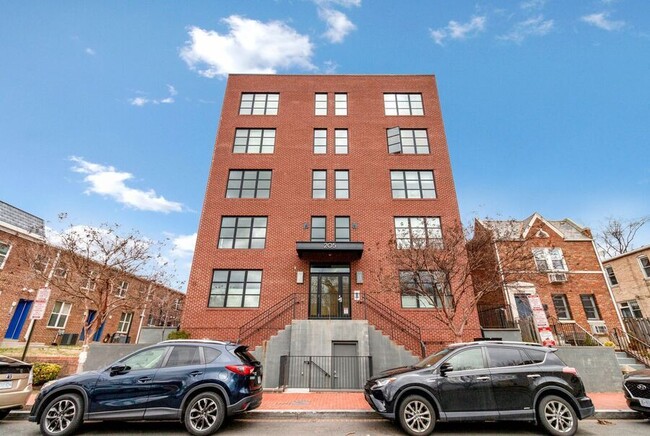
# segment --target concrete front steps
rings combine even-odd
[[[251,353],[264,365],[264,387],[270,389],[279,388],[281,356],[331,356],[333,342],[344,342],[357,343],[357,356],[372,356],[372,373],[376,374],[389,368],[411,365],[417,362],[420,358],[392,340],[365,320],[293,320],[291,324],[279,331],[261,346],[257,346]]]
[[[648,368],[644,364],[640,362],[635,358],[629,355],[623,351],[616,351],[615,354],[620,367],[623,373],[625,373]]]

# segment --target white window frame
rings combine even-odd
[[[533,248],[532,251],[534,260],[536,267],[539,272],[568,272],[568,268],[561,248]],[[542,261],[546,264],[543,266],[539,265]],[[556,264],[561,261],[561,266]]]
[[[35,261],[33,266],[35,271],[36,271],[40,273],[44,273],[46,272],[49,265],[49,257],[41,255],[38,255]],[[41,265],[43,266],[42,270],[36,267],[40,265]]]
[[[386,116],[424,116],[423,98],[421,93],[384,93],[384,107]]]
[[[650,280],[650,260],[647,255],[642,255],[637,257],[637,259],[643,275],[646,280]],[[644,267],[644,259],[646,264]]]
[[[335,129],[335,154],[348,154],[349,150],[349,134],[348,129]]]
[[[59,278],[66,278],[67,276],[68,271],[67,266],[66,264],[60,261],[56,263],[56,266],[53,272],[53,276]]]
[[[335,170],[335,199],[350,199],[350,170]]]
[[[402,216],[398,217],[394,217],[394,229],[397,249],[414,249],[423,248],[428,246],[439,247],[443,247],[443,237],[440,217],[428,216]]]
[[[0,246],[7,246],[6,251],[4,254],[0,253],[0,269],[3,269],[7,259],[8,258],[11,251],[12,245],[6,242],[4,242],[0,241]]]
[[[241,94],[239,115],[251,115],[255,116],[260,115],[277,115],[279,107],[279,93],[256,93],[246,92]],[[243,102],[251,102],[250,107]],[[250,98],[247,96],[253,96]]]
[[[551,294],[551,301],[557,316],[558,320],[567,321],[573,320],[571,311],[566,294]],[[554,297],[556,296],[561,298],[563,306],[566,312],[566,317],[560,317],[560,314],[558,312]]]
[[[273,154],[276,140],[276,129],[272,128],[237,128],[235,131],[235,136],[233,146],[233,154]]]
[[[593,294],[580,294],[580,298],[583,309],[586,317],[588,321],[597,321],[602,320],[599,309],[596,302],[595,295]],[[587,311],[587,307],[585,307],[585,300],[588,300],[589,304],[593,306],[593,310],[595,313],[595,317],[589,317]]]
[[[313,154],[327,154],[327,129],[322,129],[318,128],[314,129],[313,138]]]
[[[317,116],[326,116],[328,111],[328,93],[315,93],[315,110],[314,114]]]
[[[129,283],[125,280],[121,280],[118,285],[119,286],[116,286],[114,294],[119,298],[125,298],[128,291],[129,285]]]
[[[94,291],[96,287],[96,273],[97,272],[91,271],[86,278],[85,283],[79,288],[83,290]]]
[[[181,300],[180,298],[176,298],[174,301],[173,306],[174,310],[181,310],[182,304],[181,305]]]
[[[629,301],[620,302],[619,307],[623,318],[628,318],[639,319],[643,318],[643,314],[637,300],[627,300]],[[638,311],[639,316],[637,317],[634,313]],[[624,315],[627,313],[632,316],[629,316]]]
[[[335,116],[348,116],[348,97],[347,93],[335,93]]]
[[[614,271],[613,267],[610,265],[606,266],[605,267],[605,271],[609,282],[611,286],[617,286],[619,285],[618,280]]]
[[[133,316],[133,312],[122,312],[120,320],[119,320],[116,333],[127,334],[129,331]]]
[[[62,301],[57,300],[54,305],[48,321],[47,328],[65,329],[69,315],[73,304]],[[63,321],[62,325],[59,325],[61,318]],[[57,304],[61,303],[60,304],[57,312]]]

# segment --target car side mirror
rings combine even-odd
[[[453,366],[449,363],[445,363],[440,366],[440,375],[444,377],[448,372],[452,372],[453,370]]]
[[[110,369],[110,374],[111,376],[116,375],[127,373],[131,368],[130,366],[122,364],[115,364],[117,365],[113,365]]]

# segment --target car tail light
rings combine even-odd
[[[239,375],[246,376],[247,376],[253,373],[255,369],[255,367],[250,365],[227,365],[225,368],[232,372],[233,372]]]
[[[571,367],[563,367],[562,373],[572,374],[576,376],[578,376],[577,370],[575,368]]]
[[[29,373],[28,380],[28,384],[30,387],[33,383],[33,371],[31,368]]]

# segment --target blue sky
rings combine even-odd
[[[70,223],[86,225],[115,222],[155,239],[169,238],[169,258],[176,263],[179,278],[186,281],[228,72],[367,74],[436,74],[461,213],[466,221],[474,216],[522,219],[536,211],[550,219],[570,218],[595,230],[610,216],[629,218],[650,214],[650,2],[640,0],[400,1],[374,0],[226,0],[220,1],[0,2],[0,144],[3,180],[0,184],[0,199],[45,219],[54,230],[61,230],[58,213],[66,212]],[[650,244],[650,228],[639,234],[637,245]]]

